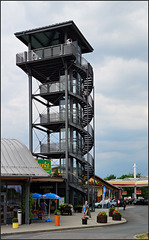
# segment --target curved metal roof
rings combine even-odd
[[[27,177],[48,177],[49,175],[36,161],[33,157],[31,153],[26,146],[17,140],[15,139],[1,139],[1,176],[6,176],[10,177],[11,176],[16,177],[20,176]]]

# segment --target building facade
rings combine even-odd
[[[56,164],[65,181],[66,201],[75,204],[75,199],[78,195],[83,199],[90,201],[93,207],[95,193],[94,188],[90,188],[88,183],[88,188],[84,187],[86,181],[89,181],[90,177],[94,176],[95,172],[95,167],[94,128],[94,96],[93,69],[91,65],[82,55],[86,53],[91,53],[93,49],[72,20],[64,23],[56,24],[44,27],[15,33],[15,36],[27,46],[27,51],[16,54],[16,65],[24,71],[28,75],[29,91],[29,148],[34,157],[39,159],[50,159],[53,167]],[[38,82],[38,88],[34,93],[33,89],[34,81]],[[35,105],[38,111],[38,115],[34,116]],[[44,141],[40,137],[44,133]]]
[[[43,169],[34,159],[31,153],[24,144],[19,141],[15,139],[1,139],[1,197],[1,213],[0,224],[11,224],[13,218],[18,216],[18,210],[22,210],[22,223],[29,224],[29,217],[30,209],[29,204],[30,192],[30,188],[32,181],[36,180],[37,181],[49,178],[49,174],[45,171]],[[24,207],[25,211],[23,213],[23,201],[24,203]]]

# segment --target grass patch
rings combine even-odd
[[[139,239],[148,239],[148,234],[139,234],[141,235],[137,235],[136,238]]]

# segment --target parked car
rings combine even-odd
[[[117,207],[117,200],[114,199],[110,201],[110,207],[114,207],[113,206]]]
[[[96,202],[95,204],[95,208],[102,208],[102,200],[100,202]],[[104,201],[104,206],[103,207],[107,207],[108,200],[106,198]]]
[[[126,199],[126,201],[127,204],[132,204],[133,203],[135,199],[133,198],[130,198]]]
[[[110,207],[111,207],[115,206],[116,208],[117,204],[117,202],[114,198],[113,200],[110,200]],[[102,208],[102,200],[100,202],[96,202],[95,204],[95,208]],[[108,201],[106,198],[104,201],[104,206],[103,207],[106,208],[108,207]]]
[[[138,199],[134,200],[133,204],[136,205],[148,205],[148,199]]]

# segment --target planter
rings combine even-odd
[[[59,215],[55,215],[55,226],[60,226],[60,216]]]
[[[120,221],[121,219],[121,215],[119,214],[114,215],[112,216],[112,220],[116,220]]]
[[[19,223],[17,221],[16,223],[12,223],[12,228],[18,228],[19,227]]]
[[[87,224],[87,219],[82,219],[82,224]]]
[[[97,216],[97,223],[107,223],[107,216]]]
[[[71,207],[61,207],[61,215],[64,215],[62,214],[67,213],[68,215],[72,215]]]

